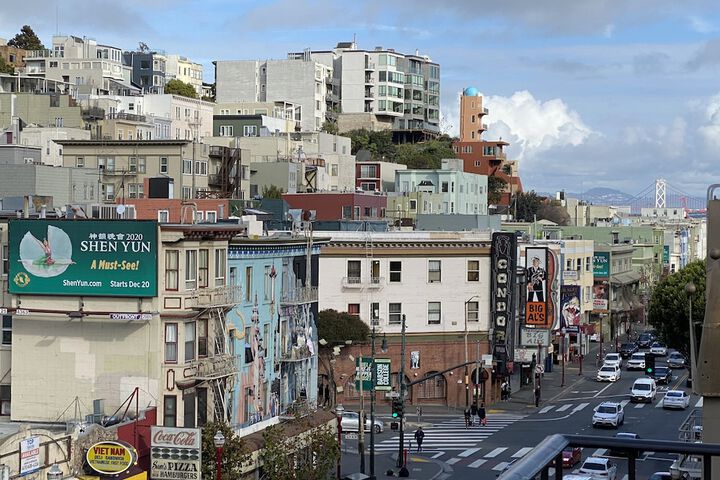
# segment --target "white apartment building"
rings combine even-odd
[[[203,72],[204,68],[202,64],[196,63],[184,56],[173,54],[166,56],[166,80],[176,79],[191,85],[195,88],[198,98],[203,97],[203,91],[202,87],[203,79]]]
[[[91,132],[85,129],[62,127],[25,127],[22,131],[19,143],[24,145],[41,147],[41,162],[46,165],[59,166],[63,166],[62,147],[54,141],[56,140],[89,140],[91,137]]]
[[[170,134],[172,139],[179,140],[193,140],[200,143],[205,138],[212,137],[213,121],[213,103],[198,99],[194,99],[177,95],[167,94],[159,95],[144,95],[142,102],[144,115],[149,115],[170,120]]]
[[[304,58],[284,60],[266,60],[215,61],[216,95],[216,102],[220,104],[238,102],[268,102],[286,101],[301,106],[301,128],[302,132],[319,130],[326,120],[327,106],[327,97],[332,94],[333,67],[310,59],[308,54]]]

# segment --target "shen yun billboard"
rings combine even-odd
[[[15,294],[152,297],[157,294],[157,223],[144,221],[62,220],[11,220],[9,230],[9,292]]]

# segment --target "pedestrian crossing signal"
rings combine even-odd
[[[404,407],[403,402],[399,399],[393,399],[392,402],[392,418],[399,418],[403,417],[404,413]]]
[[[645,356],[645,371],[646,375],[651,376],[654,374],[655,368],[655,356],[651,353],[646,353]]]

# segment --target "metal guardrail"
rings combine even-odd
[[[713,478],[711,471],[712,456],[720,456],[720,445],[659,440],[631,439],[623,439],[615,437],[603,437],[555,434],[547,437],[534,449],[515,463],[511,468],[499,476],[499,480],[527,480],[539,478],[545,480],[549,479],[549,469],[554,467],[555,471],[554,479],[559,480],[563,479],[562,456],[563,449],[569,447],[600,448],[610,448],[627,452],[628,470],[628,480],[636,480],[635,462],[638,456],[647,451],[666,453],[674,453],[698,456],[702,459],[705,478]]]
[[[288,291],[282,293],[280,304],[297,304],[318,302],[318,287],[296,287]]]
[[[231,286],[224,286],[212,288],[204,288],[195,290],[192,295],[187,297],[186,304],[189,308],[207,308],[228,306],[232,306],[242,301],[242,290],[240,286],[233,285]]]

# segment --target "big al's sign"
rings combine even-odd
[[[151,429],[151,480],[201,480],[201,430],[188,428],[153,427]]]
[[[9,228],[9,292],[16,294],[154,297],[157,293],[157,223],[144,221],[68,220],[41,220],[11,220]]]
[[[508,325],[512,323],[514,316],[512,297],[512,290],[514,283],[516,248],[516,237],[514,233],[494,232],[492,236],[491,259],[491,314],[493,333],[493,356],[495,360],[500,360],[503,366],[507,359],[509,338],[507,334]]]

